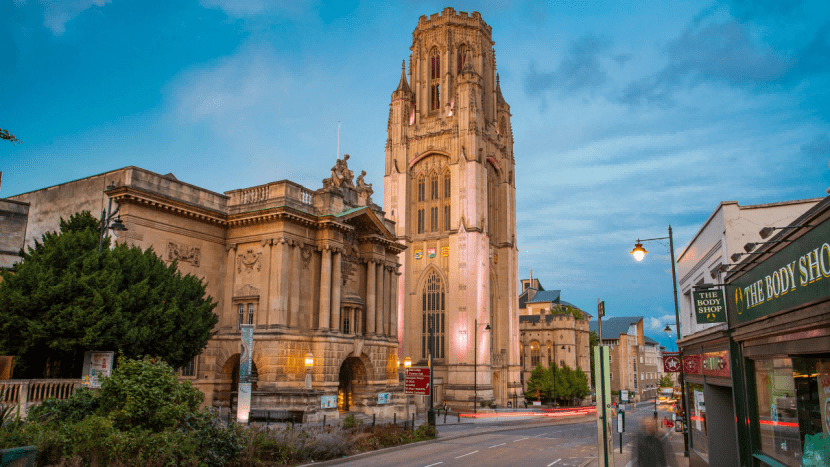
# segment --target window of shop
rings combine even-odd
[[[687,384],[688,400],[690,407],[689,419],[690,425],[689,430],[691,434],[691,447],[699,455],[708,462],[707,418],[706,414],[703,385],[689,382]]]
[[[830,444],[830,356],[805,358],[799,357],[755,360],[755,377],[761,453],[789,466],[816,465],[817,456],[826,455],[827,448]]]

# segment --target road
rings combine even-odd
[[[432,467],[473,466],[480,467],[520,465],[524,467],[587,467],[597,465],[596,420],[585,416],[580,423],[573,423],[577,420],[536,420],[484,423],[480,420],[473,424],[449,425],[438,425],[439,437],[437,441],[401,448],[395,448],[336,461],[331,464],[347,466],[374,467],[398,466],[405,467]],[[631,447],[644,417],[653,417],[654,405],[644,405],[626,412],[626,432],[623,436],[623,455],[619,456],[619,437],[614,423],[614,444],[618,457],[616,467],[625,467],[630,462],[632,451]],[[677,439],[681,439],[679,460],[682,465],[688,465],[682,454],[682,438],[677,434],[674,444],[677,450]],[[661,406],[660,419],[668,415],[667,406]]]

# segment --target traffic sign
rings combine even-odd
[[[407,368],[405,376],[405,394],[410,395],[430,395],[430,368]]]

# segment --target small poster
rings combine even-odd
[[[111,375],[114,355],[114,352],[102,352],[88,351],[84,353],[84,360],[82,381],[82,385],[93,388],[101,388],[101,378],[107,377]]]
[[[450,248],[447,246],[441,248],[441,253],[442,257],[448,257],[449,255]]]
[[[436,255],[436,248],[428,248],[428,257],[430,258],[434,258]]]
[[[389,404],[389,403],[391,399],[391,393],[386,392],[388,393],[379,393],[378,396],[378,404],[380,405]]]
[[[420,249],[418,249],[414,251],[414,258],[417,259],[422,259],[423,255],[423,251]]]
[[[337,408],[337,395],[329,395],[327,396],[321,396],[321,408],[324,409]]]

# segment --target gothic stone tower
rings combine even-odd
[[[403,272],[399,279],[399,320],[400,358],[411,357],[415,365],[425,364],[430,342],[434,350],[436,402],[447,400],[452,407],[471,408],[476,390],[480,401],[492,401],[503,407],[520,389],[518,335],[518,253],[516,245],[516,212],[513,146],[510,108],[501,95],[491,28],[476,11],[470,15],[446,7],[441,14],[420,17],[414,33],[407,76],[405,63],[397,90],[393,92],[390,107],[386,153],[384,202],[389,217],[396,222],[396,235],[408,248],[401,258]]]

